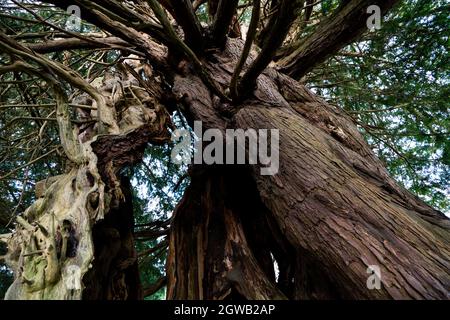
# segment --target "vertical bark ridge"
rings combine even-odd
[[[176,210],[172,223],[172,228],[170,240],[170,252],[168,260],[168,269],[169,283],[167,295],[169,299],[223,299],[238,296],[245,299],[285,299],[286,297],[276,286],[273,266],[273,262],[267,263],[268,252],[261,253],[260,243],[257,244],[258,251],[252,249],[248,241],[252,235],[248,233],[254,226],[246,224],[259,223],[249,217],[260,217],[261,224],[264,219],[260,210],[262,208],[254,193],[247,198],[248,205],[241,207],[238,198],[243,196],[247,186],[244,182],[241,187],[236,188],[236,175],[243,175],[246,171],[242,169],[230,170],[218,168],[201,173],[194,173],[192,183]],[[194,285],[200,275],[202,285]],[[242,220],[247,215],[246,221]]]
[[[195,91],[189,88],[196,77],[192,75],[175,77],[174,91],[185,99],[185,112],[190,119],[203,121],[203,128],[280,129],[280,171],[273,176],[261,176],[259,166],[252,166],[251,174],[261,201],[279,229],[283,239],[295,250],[296,262],[283,262],[284,266],[294,268],[292,272],[282,272],[286,284],[294,277],[295,289],[285,284],[283,290],[295,292],[294,297],[329,297],[373,299],[445,299],[449,298],[450,278],[449,246],[450,242],[450,220],[405,190],[394,181],[366,143],[353,122],[341,109],[328,104],[292,79],[268,68],[259,76],[257,90],[241,106],[230,106],[202,92],[209,92],[199,83]],[[214,63],[207,66],[219,83],[228,83],[238,58],[239,43],[230,39],[224,52],[216,55]],[[368,268],[375,265],[380,268],[382,286],[378,291],[367,288]],[[302,284],[305,278],[305,266],[318,272],[307,272],[308,285]],[[236,213],[242,224],[243,214],[235,209]],[[236,178],[235,188],[244,180]],[[263,270],[261,257],[257,264]],[[191,194],[192,201],[200,195]],[[244,194],[253,192],[250,187]],[[232,189],[222,194],[232,194]],[[227,236],[222,235],[222,243]]]

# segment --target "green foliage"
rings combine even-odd
[[[10,225],[6,226],[13,216],[24,212],[26,208],[32,204],[35,199],[34,189],[35,183],[48,177],[63,173],[65,159],[60,156],[59,143],[59,135],[55,121],[43,121],[43,118],[54,118],[53,106],[29,106],[33,105],[46,105],[55,102],[46,83],[42,81],[37,77],[22,73],[16,72],[2,74],[0,80],[0,223],[0,233],[9,232]],[[52,29],[48,26],[37,23],[32,23],[34,16],[25,10],[14,7],[10,1],[0,1],[0,28],[9,34],[20,34],[17,39],[32,42],[41,41],[37,36]],[[35,11],[42,17],[61,27],[65,24],[67,13],[46,6]],[[4,295],[12,280],[12,275],[5,265],[0,263],[0,300]],[[0,54],[0,67],[9,63],[7,55]],[[59,61],[64,59],[62,52],[51,54],[52,59]],[[72,92],[71,88],[66,87],[67,93]],[[21,106],[9,107],[12,104]],[[78,58],[75,52],[74,59]],[[75,67],[81,66],[78,62]]]
[[[167,145],[162,147],[154,146],[147,148],[143,162],[130,170],[132,181],[134,187],[133,198],[133,207],[136,226],[147,224],[158,221],[164,221],[170,218],[172,213],[181,197],[190,180],[186,177],[187,165],[177,165],[171,161],[171,154],[172,146]],[[165,247],[150,254],[147,254],[139,258],[139,266],[142,284],[144,288],[148,287],[157,282],[161,277],[165,276],[165,264],[167,252]],[[136,245],[137,252],[143,252],[162,244],[163,241],[167,242],[167,237],[161,237],[145,241],[137,240]],[[157,300],[165,298],[165,288],[163,288],[151,296],[145,298],[147,299]],[[184,121],[178,117],[172,117],[173,121],[176,126],[180,127]]]
[[[446,212],[450,211],[449,188],[448,181],[450,180],[449,161],[450,142],[449,137],[450,122],[448,100],[450,89],[448,44],[450,32],[448,25],[449,17],[449,7],[447,1],[408,0],[397,6],[387,17],[378,32],[366,33],[360,41],[349,46],[317,68],[306,80],[316,91],[332,102],[344,108],[357,122],[378,156],[384,161],[391,174],[409,189],[434,206]]]
[[[320,8],[321,12],[323,15],[327,15],[334,11],[339,5],[342,1],[330,0],[322,0],[320,4]]]
[[[450,93],[448,44],[450,35],[448,1],[440,0],[405,0],[388,15],[379,31],[365,34],[361,40],[349,46],[317,68],[304,81],[331,102],[340,106],[354,118],[374,150],[385,163],[391,174],[409,189],[437,208],[449,213],[450,147],[449,131],[450,125],[448,98]],[[34,188],[36,182],[63,172],[66,161],[59,151],[26,166],[26,164],[39,158],[60,144],[55,121],[34,120],[28,118],[52,118],[53,107],[30,107],[29,105],[54,103],[54,98],[47,85],[38,78],[21,73],[7,73],[0,76],[0,106],[20,104],[29,106],[0,109],[0,178],[13,171],[7,178],[0,179],[0,233],[9,231],[4,227],[11,216],[22,213],[35,199]],[[170,162],[170,146],[158,147],[148,146],[143,163],[122,172],[131,178],[134,189],[134,212],[136,224],[140,226],[168,219],[189,181],[184,175],[186,168]],[[91,81],[103,75],[106,70],[114,70],[113,64],[122,54],[117,50],[103,51],[72,50],[69,56],[59,52],[48,54],[51,59],[65,63]],[[53,31],[47,39],[57,38],[57,33],[45,24],[29,22],[34,16],[22,9],[14,8],[9,1],[0,0],[0,28],[9,34],[20,34],[16,39],[29,42],[41,41],[35,34]],[[143,287],[149,287],[165,275],[166,249],[138,257]],[[310,23],[300,29],[302,35],[309,34],[315,30],[316,22],[331,14],[342,2],[335,0],[318,1]],[[65,12],[49,7],[34,7],[33,11],[60,27],[64,26],[67,16]],[[136,250],[141,253],[162,244],[165,237],[137,240]],[[11,272],[0,263],[0,299],[13,279]],[[240,21],[244,24],[249,23],[251,8],[240,9]],[[203,4],[196,13],[202,22],[208,22],[207,6]],[[82,32],[98,31],[96,27],[83,22]],[[0,54],[0,67],[10,63],[9,56]],[[148,298],[149,299],[164,299],[164,288]],[[61,83],[69,96],[77,92],[72,87]],[[175,117],[174,122],[180,127],[184,121]],[[0,256],[6,248],[1,247]],[[96,59],[101,63],[90,63]],[[249,3],[241,0],[240,5]]]
[[[8,288],[11,284],[13,280],[13,276],[11,272],[5,265],[0,263],[0,300],[3,299]],[[6,246],[1,243],[0,244],[0,256],[4,255],[6,252]],[[5,229],[0,227],[0,233],[2,233],[6,231]]]

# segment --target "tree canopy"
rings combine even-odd
[[[335,23],[335,18],[348,1],[329,0],[307,1],[299,8],[296,1],[230,1],[234,6],[217,9],[203,1],[78,1],[82,5],[81,24],[77,26],[71,11],[65,11],[66,3],[61,1],[0,0],[0,233],[11,229],[13,217],[23,213],[35,200],[38,182],[67,171],[70,163],[61,144],[56,105],[59,99],[54,89],[55,82],[46,75],[52,76],[69,101],[69,122],[85,129],[97,119],[86,116],[94,107],[79,98],[81,87],[75,84],[77,80],[69,81],[39,60],[41,56],[75,72],[90,85],[97,88],[120,71],[125,60],[147,61],[148,57],[139,49],[146,44],[133,43],[133,34],[126,28],[131,26],[151,37],[157,43],[168,45],[175,56],[184,52],[197,68],[203,67],[194,54],[202,51],[205,45],[199,42],[202,27],[209,26],[212,41],[220,48],[228,36],[255,40],[253,47],[248,47],[250,55],[266,51],[272,54],[258,56],[257,61],[231,89],[231,97],[244,99],[248,88],[255,84],[256,78],[270,62],[351,116],[372,148],[396,180],[437,209],[450,213],[449,186],[450,174],[449,105],[449,6],[447,1],[406,0],[399,3],[383,18],[380,29],[370,32],[355,26],[339,35],[331,29],[330,42],[335,34],[345,46],[338,50],[313,48],[315,31]],[[189,182],[186,167],[171,163],[170,145],[146,147],[142,163],[124,168],[121,173],[129,178],[133,186],[133,207],[136,226],[135,231],[142,281],[148,297],[163,298],[168,220]],[[183,106],[174,105],[171,116],[174,126],[180,128],[186,126],[186,120],[179,109]],[[10,274],[7,268],[0,264],[0,294],[4,294]],[[311,57],[306,53],[296,54],[301,46],[307,46],[321,62],[305,70]],[[232,18],[236,20],[230,33],[219,26]],[[208,12],[223,9],[223,13],[211,21]],[[179,17],[185,12],[194,12],[201,26],[191,16]],[[271,18],[292,20],[288,27]],[[187,44],[177,40],[183,29]],[[216,84],[205,75],[203,80],[214,88]],[[354,33],[359,35],[356,42],[345,37]],[[174,16],[185,24],[172,26]],[[261,15],[258,22],[254,17],[255,7]],[[184,6],[193,7],[193,11],[182,11]],[[280,15],[273,15],[273,10],[281,10]],[[197,52],[186,49],[186,44]]]

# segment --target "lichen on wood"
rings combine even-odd
[[[10,234],[1,238],[8,245],[8,252],[4,258],[14,272],[14,281],[6,293],[6,299],[32,300],[37,299],[81,299],[84,287],[83,277],[94,264],[95,254],[93,239],[93,227],[105,218],[109,211],[124,201],[118,172],[123,166],[139,161],[148,142],[161,143],[168,141],[170,137],[167,128],[171,126],[170,118],[165,108],[157,103],[150,90],[142,87],[134,69],[142,68],[142,64],[134,64],[129,62],[132,66],[120,68],[122,73],[103,80],[99,88],[92,89],[76,98],[92,103],[92,112],[102,108],[102,119],[108,119],[108,127],[113,130],[104,130],[105,123],[92,124],[90,128],[83,127],[83,132],[70,122],[67,98],[56,82],[50,77],[45,78],[52,83],[57,102],[57,115],[61,144],[70,163],[66,173],[56,177],[51,177],[38,184],[37,199],[22,215],[17,217],[15,230]],[[106,103],[109,107],[99,106],[99,101]],[[132,240],[128,245],[134,251]],[[104,115],[109,109],[111,114]]]

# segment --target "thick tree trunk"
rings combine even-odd
[[[134,239],[133,235],[134,223],[131,184],[127,178],[121,178],[121,188],[124,195],[124,201],[116,208],[110,210],[105,217],[105,219],[96,224],[93,229],[93,238],[95,257],[91,268],[83,278],[83,283],[86,288],[83,293],[82,298],[86,300],[139,300],[143,298],[138,267],[137,254],[134,245]]]
[[[68,214],[61,205],[62,201],[55,201],[53,208],[62,210],[52,218],[56,230],[55,235],[51,233],[46,237],[42,234],[42,230],[29,229],[27,234],[20,230],[25,235],[29,235],[30,242],[23,244],[26,248],[19,253],[14,283],[9,289],[6,295],[6,299],[83,299],[134,300],[142,298],[136,252],[134,246],[133,229],[134,223],[131,190],[131,186],[128,180],[123,178],[121,182],[121,189],[124,195],[124,200],[120,202],[119,206],[109,209],[104,218],[91,228],[88,217],[81,214],[80,210],[72,210],[73,214]],[[43,183],[49,185],[50,190],[59,198],[62,194],[56,191],[63,181],[68,181],[66,176],[60,176]],[[62,188],[63,194],[67,206],[77,208],[77,201],[70,201],[73,196],[72,191]],[[39,225],[49,227],[49,222],[41,217],[37,219],[33,219],[28,215],[29,220],[39,221]],[[67,243],[63,245],[66,222],[70,227]],[[47,193],[46,186],[41,185],[37,192]],[[46,241],[50,242],[54,239],[54,246],[41,244]],[[55,257],[47,256],[46,251],[55,253]],[[44,217],[51,214],[52,210],[45,210]],[[10,247],[10,255],[15,255],[14,248]],[[30,250],[34,245],[34,251]],[[43,255],[40,250],[44,251]]]
[[[443,214],[432,209],[396,184],[365,142],[350,118],[339,109],[329,105],[292,79],[269,68],[258,79],[256,92],[240,105],[225,104],[207,88],[187,63],[180,63],[173,84],[173,99],[179,98],[189,121],[201,120],[204,128],[280,129],[280,171],[272,176],[261,176],[259,166],[192,167],[192,183],[176,210],[171,227],[168,264],[168,299],[235,299],[416,298],[449,298],[450,278],[450,222]],[[167,143],[170,123],[166,111],[155,101],[161,101],[161,82],[139,88],[140,83],[127,74],[119,85],[113,78],[101,91],[102,112],[108,113],[111,105],[121,108],[117,122],[112,112],[108,116],[115,134],[99,135],[91,142],[92,128],[84,128],[77,139],[65,141],[66,153],[78,156],[77,151],[85,158],[66,174],[58,178],[27,211],[14,234],[2,238],[8,245],[7,261],[15,268],[15,281],[8,292],[7,299],[64,299],[93,298],[124,299],[139,298],[139,290],[130,231],[132,224],[129,197],[117,177],[118,171],[125,166],[140,160],[147,142]],[[227,87],[242,50],[242,41],[228,39],[225,50],[208,58],[205,65],[218,84]],[[379,266],[382,285],[380,289],[368,289],[368,266]],[[58,103],[62,140],[70,138],[70,122],[59,109],[65,103]],[[130,93],[114,97],[114,87],[125,84]],[[77,144],[79,138],[83,142],[71,151],[71,144]],[[278,273],[272,261],[277,261]]]
[[[131,67],[121,66],[125,69],[121,77],[105,78],[99,94],[101,101],[107,101],[103,116],[111,120],[116,132],[94,136],[96,128],[92,126],[73,128],[68,120],[68,111],[64,114],[64,101],[58,101],[58,110],[61,140],[67,155],[73,162],[67,173],[39,183],[36,191],[37,199],[17,221],[16,231],[0,238],[8,244],[7,262],[14,271],[15,280],[6,294],[6,299],[141,299],[142,295],[133,236],[133,213],[129,180],[119,178],[119,171],[126,166],[134,164],[142,159],[143,153],[148,143],[161,144],[167,142],[170,137],[168,129],[172,125],[167,111],[154,101],[159,87],[155,86],[147,90],[129,72],[137,74],[139,66],[133,71]],[[80,96],[84,104],[96,104],[89,96]],[[120,115],[115,116],[115,111],[120,111]]]
[[[229,168],[211,168],[204,170],[199,169],[192,173],[192,182],[185,194],[175,213],[170,244],[170,255],[168,259],[169,280],[168,297],[174,299],[223,299],[228,297],[254,299],[285,299],[285,294],[274,285],[275,273],[271,256],[271,247],[279,250],[272,231],[269,225],[270,219],[256,192],[256,188],[247,170],[243,168],[231,167]]]
[[[184,98],[185,111],[189,120],[202,120],[204,128],[280,129],[280,171],[272,176],[261,176],[258,165],[247,168],[210,168],[192,171],[192,183],[175,213],[170,241],[168,267],[168,299],[215,299],[234,298],[257,299],[285,298],[408,299],[448,299],[450,284],[450,222],[444,215],[428,206],[395,183],[365,142],[352,121],[343,111],[328,104],[288,77],[269,69],[258,80],[258,87],[253,97],[237,108],[223,104],[211,97],[210,93],[197,77],[189,74],[175,79],[174,91]],[[239,51],[239,44],[230,40],[224,53],[214,57],[215,62],[209,66],[210,71],[219,82],[228,83]],[[370,275],[368,267],[380,267],[381,289],[368,289],[367,282]],[[279,265],[279,277],[275,280],[271,255]]]

